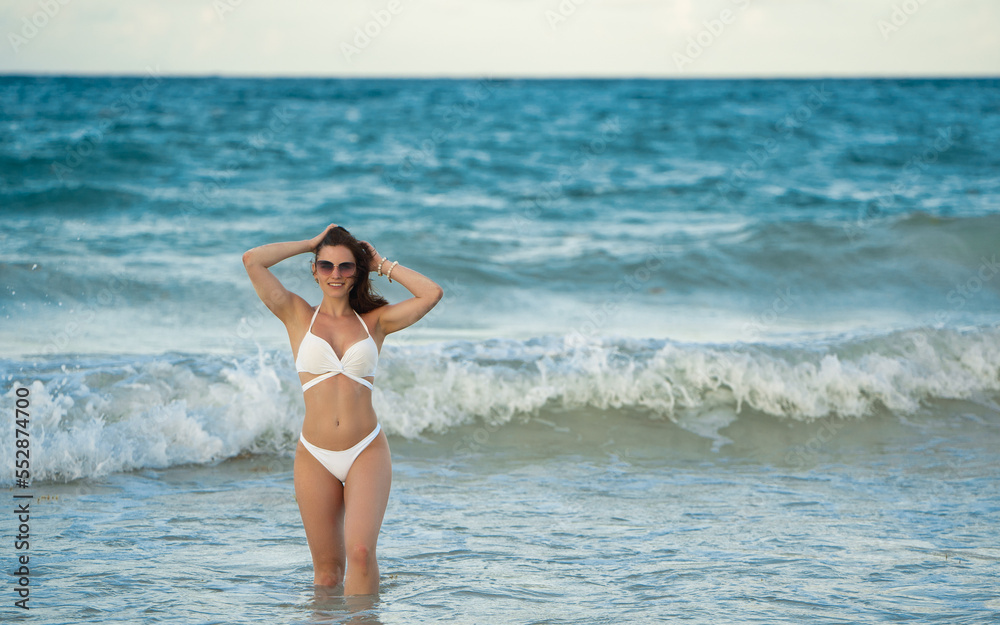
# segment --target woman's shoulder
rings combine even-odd
[[[377,320],[384,310],[389,307],[389,303],[382,303],[375,305],[369,305],[368,307],[360,306],[354,308],[355,312],[361,316],[364,320]]]
[[[286,326],[291,330],[300,327],[304,328],[308,326],[317,307],[312,305],[299,295],[292,293],[291,296],[292,301],[290,314],[286,318],[282,320]]]

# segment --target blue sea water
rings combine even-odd
[[[38,564],[33,595],[46,622],[421,622],[799,622],[985,622],[998,617],[1000,430],[1000,80],[621,81],[184,79],[151,74],[135,78],[0,77],[0,377],[9,414],[19,388],[29,390]],[[258,301],[239,262],[242,251],[267,242],[310,238],[333,221],[443,285],[446,299],[419,324],[385,341],[373,402],[393,447],[394,488],[379,547],[383,581],[379,600],[363,604],[315,594],[291,488],[291,457],[303,407],[284,329]],[[316,303],[305,255],[274,268],[286,285]],[[14,494],[14,431],[0,435],[0,462]],[[390,301],[407,296],[397,285],[379,283]]]

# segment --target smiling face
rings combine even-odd
[[[345,245],[328,246],[320,248],[313,266],[313,273],[324,293],[336,297],[346,297],[355,285],[357,272],[356,261],[353,254]],[[355,268],[351,272],[349,265],[344,264],[355,264]]]

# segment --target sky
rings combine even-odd
[[[0,74],[130,74],[272,76],[561,77],[655,77],[1000,76],[1000,0],[298,0],[292,3],[267,0],[0,0]]]

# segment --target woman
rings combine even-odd
[[[379,572],[376,557],[376,544],[387,503],[391,481],[391,458],[385,433],[381,429],[372,405],[372,385],[380,349],[386,335],[410,326],[430,311],[442,297],[442,289],[427,277],[379,255],[369,243],[355,239],[348,231],[331,223],[321,234],[309,240],[268,244],[245,252],[242,260],[259,298],[286,326],[304,394],[305,415],[294,463],[295,492],[314,566],[314,583],[319,586],[335,586],[343,581],[345,594],[370,594],[378,592]],[[313,251],[312,275],[322,290],[322,302],[314,309],[301,297],[287,290],[268,268],[286,258]],[[414,297],[392,305],[374,291],[368,275],[371,270],[400,282]]]

